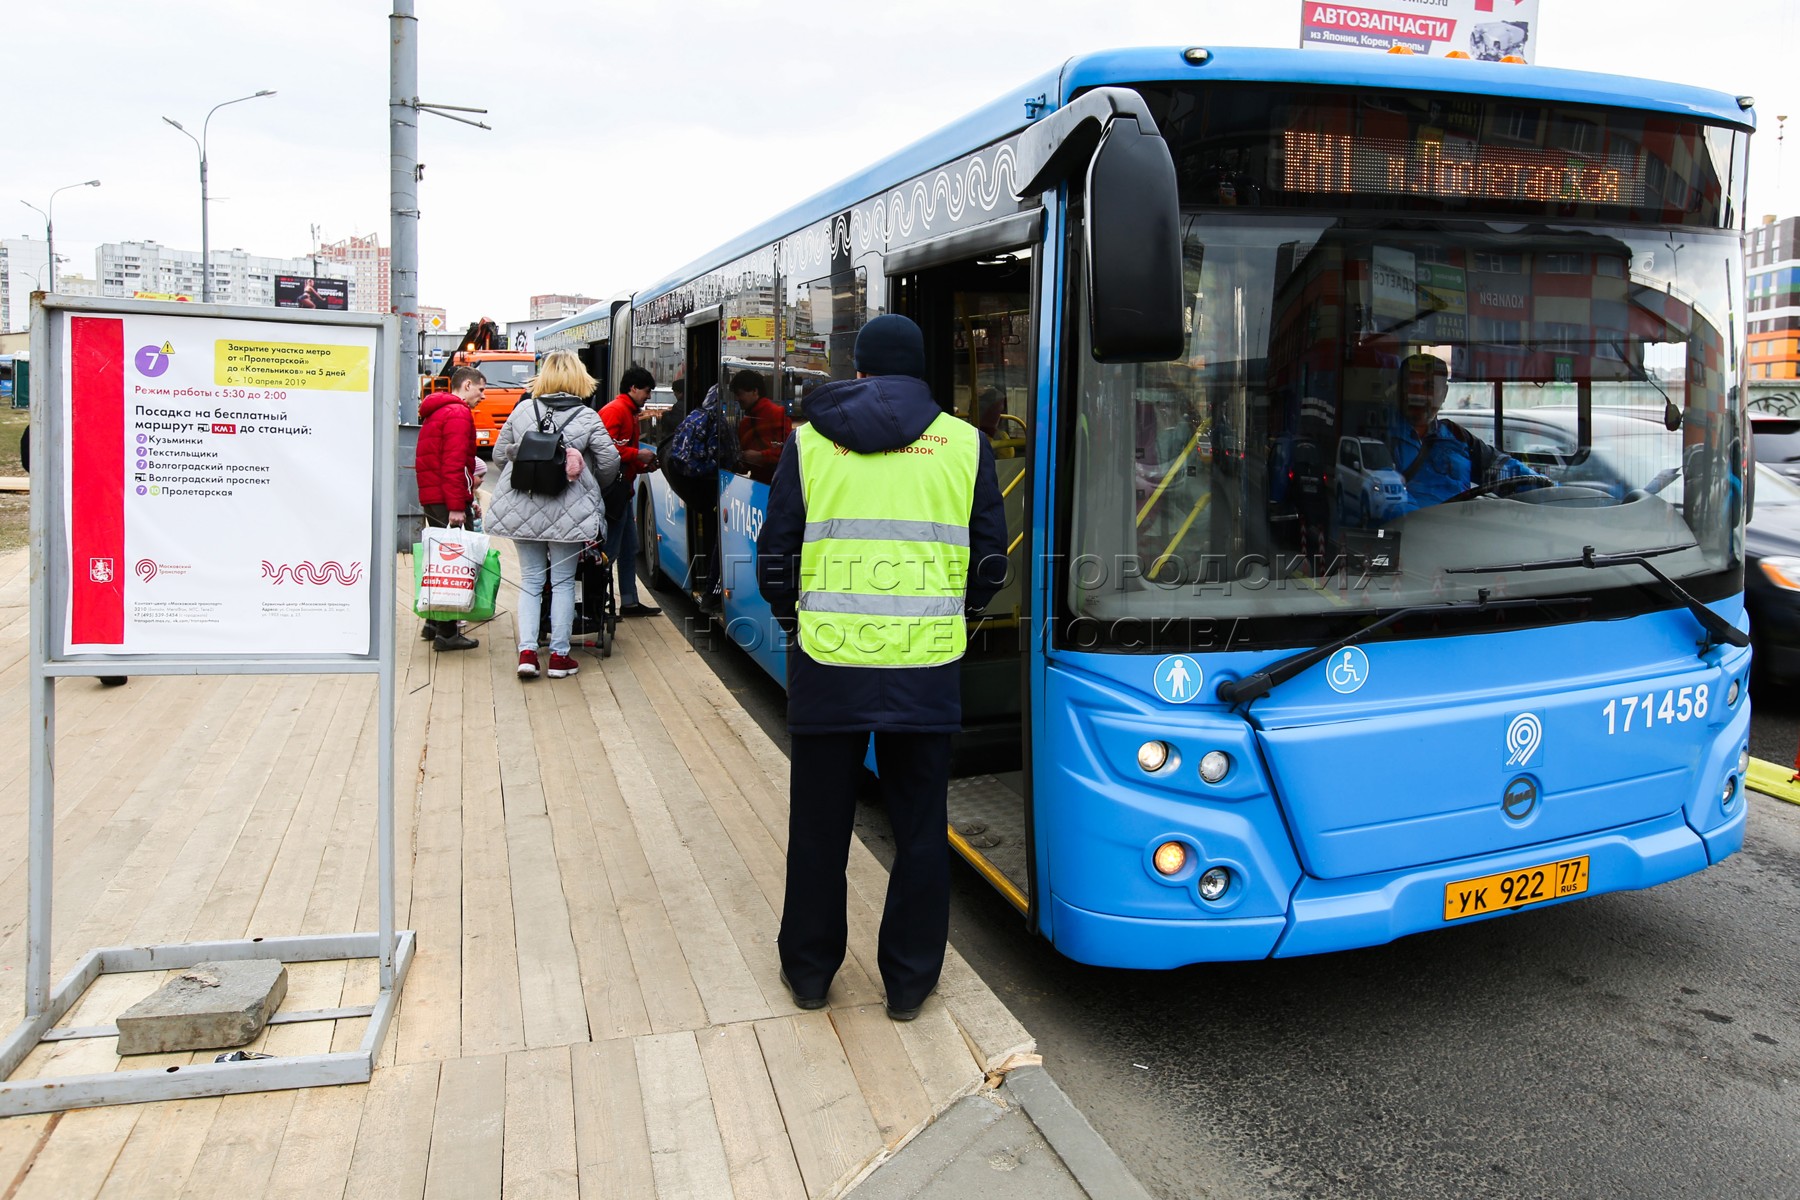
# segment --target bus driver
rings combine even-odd
[[[1400,410],[1388,433],[1396,468],[1404,478],[1406,494],[1396,516],[1450,500],[1479,485],[1509,478],[1542,479],[1534,471],[1499,451],[1451,420],[1437,417],[1448,392],[1447,366],[1441,358],[1422,352],[1406,357],[1399,366],[1398,385]]]

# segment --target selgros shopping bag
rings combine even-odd
[[[441,612],[424,607],[422,600],[422,580],[425,559],[422,545],[415,543],[413,550],[415,573],[415,613],[427,621],[484,621],[492,618],[497,608],[497,592],[502,579],[500,553],[495,549],[489,550],[476,581],[473,605],[466,612]]]
[[[474,602],[476,585],[489,551],[488,535],[456,527],[444,528],[427,527],[421,537],[423,559],[417,605],[432,611],[459,614],[470,612]]]

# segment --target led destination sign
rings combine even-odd
[[[1451,139],[1440,141],[1410,140],[1289,129],[1283,132],[1282,188],[1295,193],[1376,194],[1640,206],[1646,198],[1643,155],[1627,153],[1577,156],[1563,151],[1489,145]]]

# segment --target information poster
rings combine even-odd
[[[1365,0],[1361,3],[1327,3],[1316,0],[1302,0],[1300,44],[1302,48],[1388,51],[1400,45],[1418,54],[1442,57],[1455,53],[1478,60],[1499,61],[1510,57],[1535,62],[1538,0]]]
[[[62,352],[62,498],[69,595],[62,633],[69,653],[215,655],[370,653],[377,330],[367,327],[163,315],[67,313]]]

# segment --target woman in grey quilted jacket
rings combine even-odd
[[[605,539],[605,518],[601,490],[620,474],[619,456],[599,417],[584,400],[597,386],[573,351],[557,350],[547,355],[528,392],[512,412],[495,442],[492,462],[500,469],[486,516],[485,531],[514,540],[521,568],[517,606],[519,655],[518,676],[527,680],[539,675],[538,641],[546,576],[550,587],[550,637],[547,673],[551,679],[576,675],[579,666],[569,654],[575,598],[574,573],[583,545]],[[512,488],[513,461],[522,435],[538,427],[540,416],[548,427],[560,428],[567,451],[567,486],[556,496],[526,492]]]

